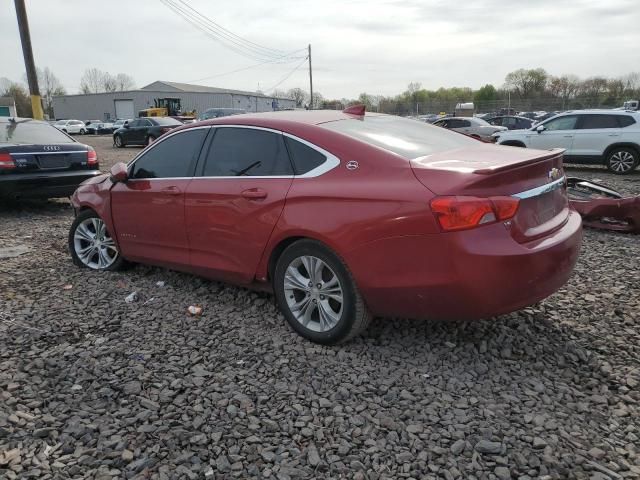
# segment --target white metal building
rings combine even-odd
[[[294,108],[295,100],[272,97],[257,93],[181,83],[162,81],[156,81],[140,89],[127,91],[92,94],[62,95],[53,97],[53,108],[56,119],[75,119],[84,120],[99,119],[103,120],[116,119],[127,119],[136,117],[138,111],[148,108],[154,107],[154,98],[180,98],[183,113],[195,109],[198,114],[210,108],[230,108],[243,109],[249,112],[260,112]]]

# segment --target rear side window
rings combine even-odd
[[[371,145],[390,151],[408,159],[412,159],[439,152],[467,147],[477,147],[479,143],[477,140],[424,123],[389,115],[365,115],[364,119],[347,119],[320,124],[321,127],[346,135]]]
[[[187,130],[171,136],[161,141],[156,144],[135,161],[131,177],[138,179],[161,178],[191,177],[204,140],[209,129],[200,128]]]
[[[285,137],[286,144],[294,165],[296,175],[302,175],[316,168],[326,161],[326,156],[314,149],[298,141],[288,137]]]
[[[202,175],[211,177],[246,176],[286,176],[293,175],[293,169],[281,134],[249,128],[228,128],[217,128],[208,152]]]
[[[622,128],[632,125],[636,123],[633,117],[626,115],[620,115],[616,117],[618,117],[619,125]]]
[[[582,121],[579,129],[598,129],[615,128],[619,128],[617,116],[613,115],[599,114],[594,114],[590,115],[582,115]]]

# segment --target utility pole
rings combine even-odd
[[[39,120],[44,118],[42,106],[42,102],[39,91],[31,43],[29,28],[24,0],[15,0],[15,6],[17,17],[20,36],[25,64],[31,100],[33,118]]]
[[[308,48],[308,52],[309,70],[310,92],[310,98],[309,109],[313,109],[313,90],[312,69],[312,65],[311,50],[311,46],[309,43]]]

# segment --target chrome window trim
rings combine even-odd
[[[562,187],[566,181],[566,177],[564,176],[548,184],[537,187],[515,194],[511,195],[512,197],[521,199],[525,199],[535,197],[555,190]]]
[[[53,154],[53,155],[57,154],[78,153],[86,153],[90,150],[81,150],[69,151],[59,150],[61,151],[49,152],[7,152],[11,155],[48,155]]]
[[[282,179],[305,178],[314,178],[324,174],[340,165],[340,159],[336,156],[316,145],[292,134],[271,128],[246,125],[225,124],[223,125],[207,125],[190,128],[169,133],[163,138],[156,141],[142,151],[131,160],[127,165],[128,174],[137,160],[157,146],[172,136],[196,129],[233,128],[239,128],[259,130],[265,131],[286,136],[307,146],[317,151],[325,156],[326,160],[317,167],[301,175],[271,176],[253,176],[247,175],[239,177],[237,176],[204,176],[182,177],[171,177],[140,179],[130,178],[129,181],[135,181],[142,180],[146,181],[155,180],[186,179],[237,179],[241,178],[248,179],[252,178],[261,179]]]

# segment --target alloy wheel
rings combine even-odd
[[[322,260],[314,256],[306,255],[295,258],[287,267],[284,277],[284,292],[288,307],[297,321],[306,328],[315,332],[325,332],[334,328],[341,319],[344,305],[343,290],[338,277],[332,269]]]
[[[116,135],[114,139],[114,143],[116,146],[117,147],[121,147],[122,145],[122,140],[120,136],[118,135]]]
[[[86,266],[92,269],[101,270],[110,267],[118,258],[119,253],[116,244],[107,231],[106,226],[100,218],[92,217],[86,219],[78,224],[74,233],[73,238],[75,252],[79,260]]]
[[[611,155],[609,161],[610,166],[613,171],[620,173],[630,171],[633,167],[635,162],[635,158],[629,151],[623,150],[618,150]]]

